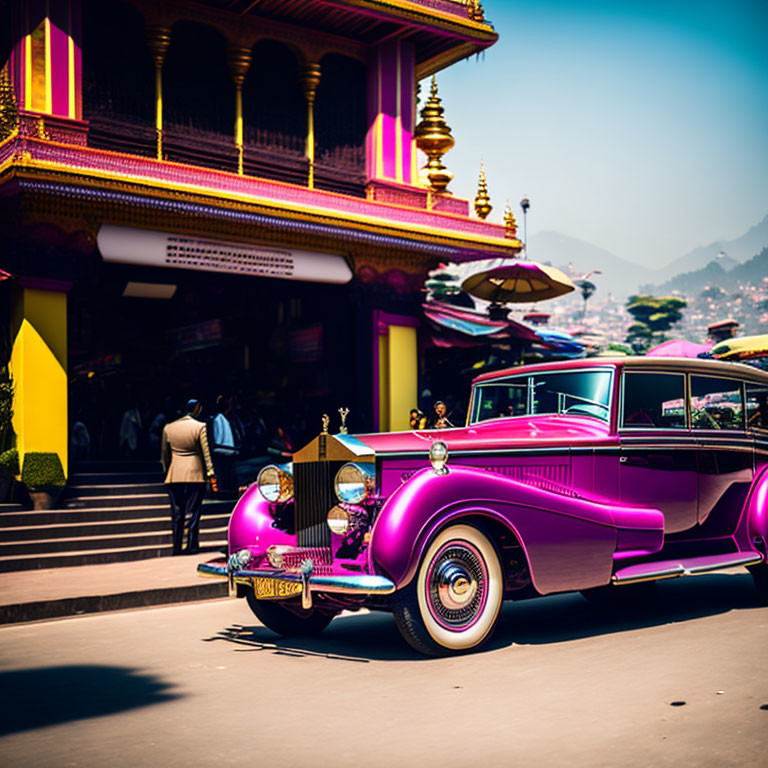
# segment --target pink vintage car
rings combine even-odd
[[[229,557],[199,565],[201,575],[226,578],[264,625],[281,634],[320,632],[342,610],[366,607],[391,611],[405,639],[420,652],[438,654],[475,649],[491,637],[502,602],[579,589],[587,595],[620,595],[627,585],[742,566],[750,567],[760,596],[768,599],[768,374],[737,364],[665,358],[594,359],[515,368],[479,377],[473,385],[467,426],[448,430],[358,435],[323,433],[294,455],[292,464],[267,467],[237,503],[229,525]],[[710,407],[714,403],[728,403],[728,409]]]

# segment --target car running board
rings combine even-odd
[[[615,572],[612,577],[612,584],[620,585],[700,574],[732,567],[753,565],[763,561],[763,556],[757,551],[743,551],[742,552],[658,561],[634,565],[623,568]]]

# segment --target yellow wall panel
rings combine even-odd
[[[418,359],[417,328],[392,325],[388,328],[389,406],[389,430],[394,431],[409,430],[409,416],[411,408],[417,407],[418,399]]]
[[[23,288],[16,298],[14,329],[15,333],[11,358],[11,372],[15,387],[13,427],[16,433],[20,459],[28,452],[54,452],[58,454],[66,475],[68,456],[68,424],[66,352],[66,293]]]

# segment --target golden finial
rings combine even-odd
[[[478,22],[482,22],[485,20],[483,7],[480,0],[468,0],[467,4],[468,8],[468,15],[469,19]]]
[[[322,434],[328,434],[328,429],[330,421],[328,414],[322,414]]]
[[[488,193],[486,176],[484,168],[484,162],[481,160],[481,167],[478,182],[478,189],[477,194],[474,200],[474,210],[479,218],[485,220],[493,209]]]
[[[511,208],[509,200],[507,200],[504,212],[505,238],[515,239],[517,235],[517,227],[516,220]]]
[[[425,153],[429,158],[421,173],[428,179],[431,190],[440,193],[445,192],[453,176],[441,162],[443,155],[453,147],[455,142],[452,136],[450,127],[443,118],[444,109],[438,96],[437,81],[433,75],[430,96],[421,112],[421,119],[414,132],[417,147]]]

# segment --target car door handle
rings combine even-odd
[[[619,460],[621,464],[628,466],[639,467],[649,467],[649,463],[648,459],[643,457],[637,456],[621,456]]]

